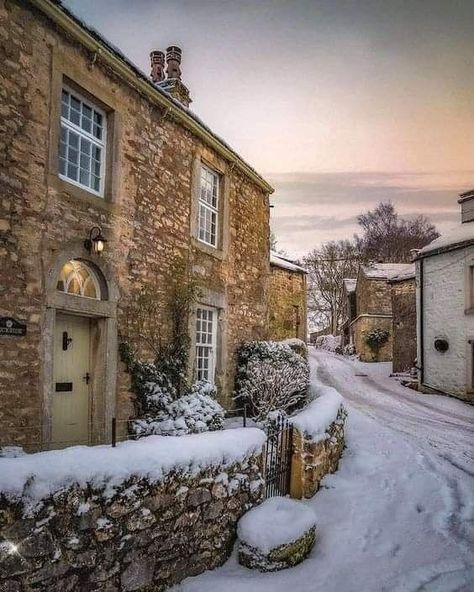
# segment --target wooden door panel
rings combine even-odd
[[[89,385],[85,378],[90,372],[90,322],[87,318],[57,314],[54,344],[54,374],[52,398],[52,442],[55,447],[60,447],[77,444],[88,444],[89,440],[90,407],[89,396]]]

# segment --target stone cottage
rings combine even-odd
[[[407,264],[387,263],[371,263],[359,267],[355,293],[356,318],[350,324],[350,342],[354,345],[356,353],[360,356],[361,361],[367,362],[376,361],[392,361],[392,306],[390,286],[388,282],[389,278],[395,274],[401,272]],[[371,347],[367,341],[369,335],[375,331],[385,336],[377,348]]]
[[[306,277],[307,271],[293,261],[274,252],[270,253],[270,266],[271,272],[269,290],[269,338],[277,340],[292,338],[298,338],[306,342],[307,334]]]
[[[416,262],[418,325],[418,372],[420,389],[445,393],[474,403],[474,189],[460,195],[459,202],[461,206],[461,223],[425,247],[419,253]]]
[[[119,359],[119,342],[149,314],[158,340],[167,336],[170,320],[166,309],[181,273],[183,283],[191,277],[200,288],[190,321],[190,375],[216,383],[221,402],[229,404],[234,372],[233,352],[241,341],[268,336],[269,231],[269,197],[273,188],[248,164],[188,109],[190,94],[181,78],[181,51],[176,47],[151,53],[152,77],[146,76],[97,33],[53,0],[10,1],[0,7],[0,130],[0,443],[37,448],[110,441],[111,419],[116,416],[119,435],[127,432],[127,421],[135,412],[129,377]],[[301,307],[299,331],[303,332],[305,313]]]
[[[416,297],[415,264],[407,264],[403,270],[390,278],[389,283],[391,287],[392,317],[393,355],[393,372],[398,373],[409,372],[415,365],[417,352],[416,345]]]

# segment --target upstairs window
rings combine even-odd
[[[214,308],[200,307],[196,311],[196,369],[197,379],[214,383],[216,353],[217,331],[217,312]]]
[[[106,143],[106,113],[83,98],[76,92],[64,87],[62,91],[61,114],[61,126],[59,152],[59,176],[102,197],[104,192],[105,153]]]
[[[205,166],[201,166],[198,216],[198,237],[201,242],[217,248],[218,236],[219,180],[218,174]]]

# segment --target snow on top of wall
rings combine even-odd
[[[288,420],[300,431],[311,438],[315,442],[327,439],[327,431],[330,426],[336,419],[340,409],[343,404],[343,398],[337,390],[328,386],[318,385],[315,387],[317,391],[316,397],[303,411]]]
[[[278,496],[268,499],[248,512],[239,520],[237,533],[239,540],[265,554],[282,545],[294,542],[316,525],[316,517],[313,509],[302,502]]]
[[[58,491],[76,484],[83,487],[87,484],[105,489],[105,495],[111,496],[120,485],[132,476],[146,478],[153,482],[159,481],[168,473],[176,469],[188,474],[198,473],[201,469],[216,466],[224,467],[244,460],[261,449],[266,439],[264,432],[255,428],[242,428],[175,437],[169,436],[150,436],[139,440],[120,443],[114,448],[110,446],[77,446],[64,449],[30,454],[17,458],[0,458],[0,492],[11,498],[22,497],[38,501]]]
[[[353,292],[355,291],[357,282],[357,279],[351,278],[343,278],[343,283],[348,293]]]
[[[307,271],[302,267],[296,264],[292,261],[285,258],[273,251],[270,251],[270,264],[279,267],[292,271],[307,273]]]
[[[405,280],[414,279],[416,275],[415,263],[409,263],[411,264],[406,264],[402,270],[394,275],[391,276],[390,279],[393,282],[403,281]]]
[[[419,255],[423,255],[439,249],[442,249],[466,242],[474,241],[474,222],[468,222],[464,223],[461,223],[456,226],[430,243],[419,251]]]
[[[405,263],[372,263],[362,266],[361,268],[366,277],[372,279],[389,279],[393,276],[403,271],[407,264]]]

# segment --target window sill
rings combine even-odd
[[[467,315],[474,315],[474,308],[468,308],[470,309],[465,309],[464,314]]]
[[[117,207],[106,197],[101,197],[94,193],[88,191],[77,185],[70,183],[66,180],[54,174],[48,175],[49,186],[52,187],[72,201],[81,201],[89,205],[108,211],[112,211]]]
[[[223,250],[206,244],[200,241],[194,237],[192,237],[192,246],[196,249],[219,260],[224,260],[224,254]]]

